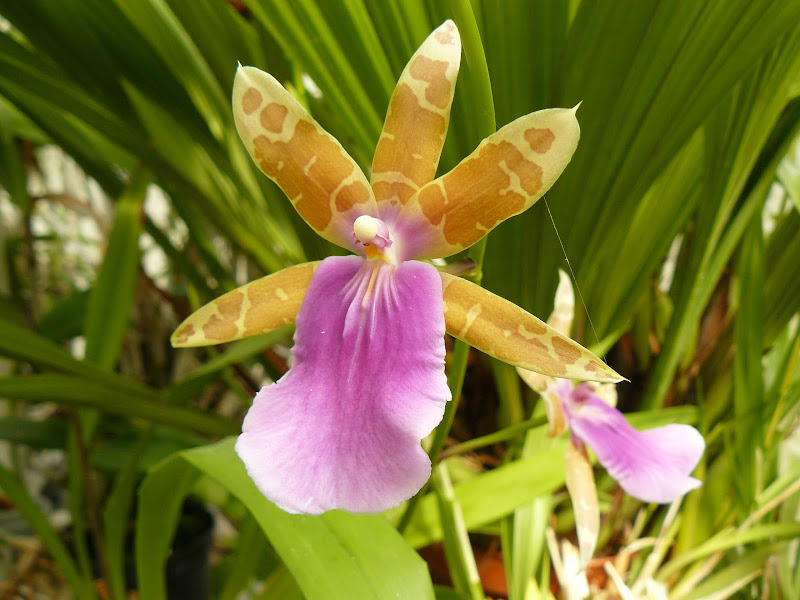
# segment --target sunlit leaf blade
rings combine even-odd
[[[152,469],[140,492],[140,510],[137,525],[137,549],[139,582],[145,582],[140,590],[143,596],[157,600],[164,598],[163,567],[168,552],[168,536],[161,535],[164,530],[173,531],[175,523],[174,497],[183,495],[197,476],[203,474],[210,476],[241,501],[255,518],[308,599],[386,598],[433,599],[433,591],[426,566],[382,516],[330,512],[317,517],[288,514],[274,506],[257,489],[234,451],[234,438],[229,438],[217,444],[179,453]],[[164,496],[169,496],[173,515],[165,517]]]
[[[510,463],[469,480],[454,487],[455,499],[460,503],[467,529],[471,530],[495,521],[513,512],[517,507],[530,502],[538,497],[548,495],[564,483],[564,442],[558,439],[549,450]],[[423,547],[442,539],[443,531],[438,515],[437,499],[434,494],[428,494],[422,499],[413,519],[404,533],[406,540],[414,547]]]
[[[615,382],[623,379],[595,355],[517,306],[464,279],[442,273],[445,319],[447,330],[451,335],[468,343],[488,355],[513,365],[551,376],[574,379]]]
[[[187,318],[176,330],[171,339],[174,347],[187,347],[217,344],[266,333],[293,323],[312,276],[319,262],[297,265],[251,282],[224,295],[199,309]]]
[[[433,484],[438,502],[440,518],[444,532],[444,548],[450,574],[456,589],[467,598],[474,600],[484,600],[485,598],[470,539],[464,521],[463,513],[460,505],[455,498],[448,468],[445,464],[439,464],[433,472]]]

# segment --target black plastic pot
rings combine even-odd
[[[171,549],[165,568],[165,574],[168,600],[209,600],[209,556],[213,541],[214,520],[212,515],[201,502],[188,498],[184,503]],[[125,569],[126,587],[128,591],[136,590],[137,586],[132,534],[126,542],[126,560]],[[94,552],[94,541],[89,535],[88,540],[90,552],[92,556],[94,574],[97,578],[101,577],[101,569]]]
[[[183,505],[183,510],[166,568],[167,593],[169,600],[209,600],[209,555],[213,542],[213,517],[201,502],[188,501]]]

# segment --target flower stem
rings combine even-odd
[[[487,64],[478,26],[469,0],[450,0],[450,8],[461,37],[465,62],[462,85],[466,87],[464,95],[477,105],[470,113],[474,117],[476,140],[469,140],[475,147],[483,139],[496,131],[494,104]],[[465,376],[470,346],[462,341],[456,340],[453,358],[450,365],[448,383],[452,396],[451,401],[447,404],[442,421],[436,430],[429,452],[433,466],[439,462],[439,455],[453,423]],[[482,277],[482,268],[487,240],[486,236],[468,250],[467,256],[475,263],[473,282],[480,285]],[[420,499],[427,491],[427,483],[409,502],[398,524],[398,530],[402,533],[409,524]]]
[[[533,428],[547,424],[546,417],[534,417],[520,422],[495,432],[460,443],[449,447],[439,455],[440,461],[448,457],[468,452],[483,447],[489,446],[517,438],[522,434]]]

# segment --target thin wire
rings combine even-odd
[[[543,200],[564,256],[570,272],[574,285],[582,304],[589,323],[598,345],[600,342],[599,338],[588,310],[588,308],[578,284],[575,274],[570,261],[567,255],[566,251],[547,201],[546,197],[542,197]]]

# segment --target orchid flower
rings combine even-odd
[[[599,462],[630,496],[646,502],[669,503],[701,485],[700,481],[690,476],[704,452],[705,444],[702,435],[692,426],[681,424],[672,424],[640,432],[634,429],[616,407],[616,390],[613,383],[598,384],[582,383],[577,386],[567,379],[558,379],[518,367],[518,371],[523,380],[542,396],[549,421],[549,435],[558,436],[569,428],[571,433],[566,452],[566,481],[575,514],[582,564],[586,564],[593,554],[599,530],[599,508],[593,473],[586,449],[586,444],[593,450]],[[559,284],[556,292],[554,310],[547,323],[566,336],[570,333],[574,312],[574,294],[569,277],[559,270]]]
[[[450,172],[434,180],[446,132],[461,53],[459,33],[449,20],[432,33],[409,61],[394,91],[372,165],[370,182],[340,144],[326,132],[272,76],[252,67],[239,67],[234,81],[233,106],[237,130],[257,166],[282,188],[302,218],[323,237],[355,254],[290,267],[229,292],[192,314],[173,334],[173,346],[194,346],[217,343],[264,333],[296,321],[291,369],[277,382],[260,389],[246,417],[235,448],[262,494],[288,512],[316,514],[335,508],[356,512],[379,512],[402,503],[418,491],[430,476],[431,464],[420,442],[440,421],[450,394],[444,373],[445,331],[490,355],[514,365],[560,377],[614,381],[622,379],[593,354],[513,304],[464,279],[440,272],[424,259],[450,256],[474,244],[502,221],[527,209],[550,188],[572,157],[580,135],[574,109],[550,109],[524,116],[492,135]]]

